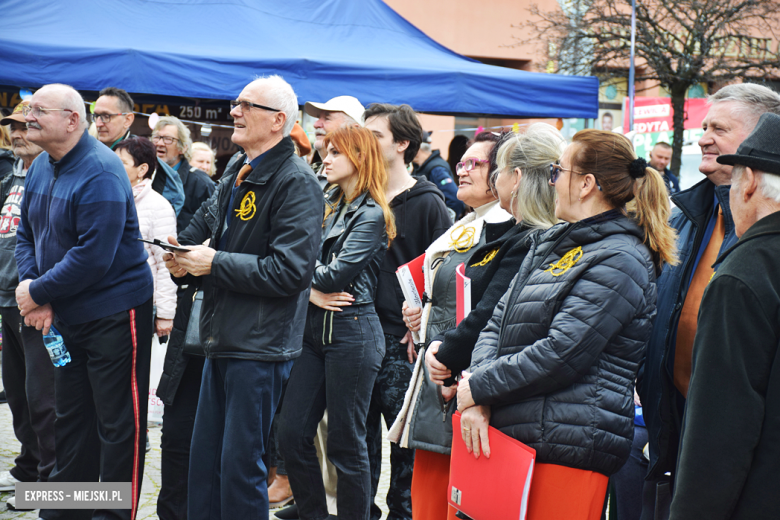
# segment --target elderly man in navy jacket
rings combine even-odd
[[[53,321],[72,357],[72,362],[55,370],[55,442],[56,464],[48,480],[52,482],[132,482],[132,508],[112,510],[100,517],[131,519],[135,517],[143,472],[152,329],[153,278],[141,243],[134,200],[128,177],[118,156],[87,133],[85,106],[80,94],[67,85],[47,85],[36,92],[25,112],[28,129],[27,138],[44,149],[28,171],[17,236],[16,254],[20,283],[15,293],[25,322],[47,333]],[[93,518],[91,510],[42,510],[41,517],[48,520]]]

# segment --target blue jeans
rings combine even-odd
[[[366,420],[374,383],[385,353],[385,343],[380,323],[372,304],[348,306],[341,312],[332,312],[310,305],[306,322],[302,356],[296,360],[286,391],[278,433],[281,450],[301,520],[322,520],[328,518],[325,492],[313,440],[324,410],[328,409],[328,435],[327,456],[336,468],[338,477],[337,509],[339,520],[366,520],[369,516],[371,485],[366,440]]]
[[[206,359],[203,369],[201,388],[191,445],[188,494],[188,520],[220,520],[268,518],[267,469],[262,459],[267,447],[272,420],[281,395],[283,383],[289,376],[293,361],[269,362],[228,358]]]
[[[629,458],[622,468],[610,477],[615,489],[615,499],[617,511],[617,519],[622,520],[639,520],[642,513],[642,498],[644,479],[648,469],[648,463],[643,454],[643,449],[648,441],[648,430],[644,427],[635,424],[634,431],[634,437]]]

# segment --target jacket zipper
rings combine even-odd
[[[229,191],[227,189],[225,193],[220,193],[220,196],[217,201],[217,213],[216,217],[215,230],[212,234],[211,245],[215,246],[215,250],[218,247],[217,232],[223,228],[225,216],[221,209],[224,205],[224,197],[226,197],[229,202],[233,187],[231,184]],[[213,340],[213,328],[217,305],[216,296],[212,288],[212,292],[211,296],[214,301],[212,308],[209,324],[209,336],[204,345],[205,356],[208,357],[210,352],[210,345]],[[235,196],[239,196],[237,192]],[[232,208],[228,208],[229,212]],[[219,237],[221,240],[221,233]]]
[[[50,227],[50,212],[52,199],[53,187],[56,181],[58,173],[58,167],[54,166],[53,176],[50,183],[47,200],[46,215],[46,228],[43,234],[46,238],[48,240],[49,231]],[[45,258],[42,251],[41,264],[46,266],[45,262]]]

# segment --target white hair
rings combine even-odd
[[[776,203],[780,203],[780,176],[774,174],[763,172],[759,170],[753,169],[753,171],[756,176],[758,186],[761,190],[762,195],[766,198],[771,200]],[[731,189],[739,190],[740,183],[745,167],[740,165],[735,165],[732,170],[732,174]]]
[[[283,136],[289,136],[297,119],[298,111],[298,102],[297,97],[291,85],[278,75],[260,76],[249,84],[258,86],[262,89],[265,102],[271,107],[285,113],[286,117],[285,123],[282,129]]]
[[[722,88],[708,98],[709,103],[713,105],[718,103],[730,101],[738,103],[739,107],[734,115],[743,122],[745,129],[752,130],[756,126],[761,115],[768,112],[780,115],[780,94],[767,87],[755,84],[744,83],[728,85]]]
[[[80,122],[80,127],[82,130],[87,129],[89,124],[87,120],[85,103],[81,95],[72,87],[68,85],[55,83],[46,85],[43,88],[51,89],[57,92],[61,97],[60,101],[61,106],[57,108],[69,109],[78,114]]]

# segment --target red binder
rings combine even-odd
[[[448,503],[474,520],[525,520],[529,494],[536,454],[535,450],[491,427],[489,429],[489,440],[491,456],[488,460],[481,452],[477,460],[472,453],[468,453],[461,435],[460,413],[454,413],[453,418],[453,436],[448,494]]]
[[[411,307],[422,307],[422,296],[425,290],[424,283],[424,274],[423,270],[425,257],[424,253],[411,261],[398,267],[396,274],[407,304]]]
[[[456,325],[458,325],[469,313],[471,309],[471,279],[465,276],[465,264],[461,263],[456,269]]]

